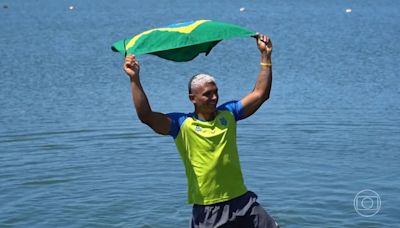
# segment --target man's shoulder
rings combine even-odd
[[[180,126],[184,121],[186,119],[189,117],[191,117],[195,114],[193,113],[187,113],[177,112],[173,112],[171,113],[167,113],[167,115],[172,121],[176,121]]]
[[[178,134],[180,130],[181,126],[182,126],[186,119],[194,115],[193,113],[186,113],[178,112],[174,112],[172,113],[167,113],[167,115],[171,120],[171,125],[169,135],[173,136],[175,139]]]
[[[229,101],[222,104],[217,107],[218,110],[229,110],[236,107],[237,106],[239,101],[233,100],[231,101]]]
[[[232,113],[234,116],[236,121],[242,119],[242,106],[241,101],[231,100],[233,101],[230,101],[226,102],[216,108],[221,111],[228,111]]]

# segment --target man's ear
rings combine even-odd
[[[195,104],[196,103],[195,100],[195,95],[193,94],[189,94],[189,98],[192,103]]]

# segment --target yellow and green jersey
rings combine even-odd
[[[173,137],[177,148],[183,161],[188,182],[188,203],[193,204],[207,205],[226,201],[242,195],[247,192],[242,175],[237,148],[236,137],[236,122],[243,118],[241,101],[231,101],[222,105],[217,108],[217,114],[214,120],[208,121],[203,121],[198,119],[196,113],[169,113],[168,115],[172,120],[171,130],[169,134]]]

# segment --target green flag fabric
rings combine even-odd
[[[143,54],[152,54],[160,57],[166,59],[179,62],[189,61],[193,59],[201,53],[209,54],[212,48],[222,40],[238,37],[247,37],[256,36],[256,33],[247,29],[241,27],[237,25],[207,20],[199,20],[182,23],[174,24],[165,27],[157,28],[145,31],[131,38],[118,41],[111,46],[113,51],[122,53],[125,55],[133,54],[137,56]]]

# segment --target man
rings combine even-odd
[[[239,101],[231,101],[217,107],[218,99],[218,89],[213,77],[205,74],[194,75],[189,83],[189,99],[194,105],[194,113],[172,113],[166,114],[152,111],[139,79],[140,65],[134,56],[127,56],[123,68],[130,78],[133,100],[139,119],[150,127],[156,132],[163,135],[171,135],[174,139],[178,150],[185,166],[186,175],[188,180],[188,202],[193,205],[191,227],[272,227],[277,227],[275,222],[256,201],[257,197],[253,192],[247,190],[243,180],[236,143],[236,122],[251,115],[269,98],[272,80],[272,66],[271,61],[272,43],[267,36],[259,35],[257,41],[257,46],[261,53],[260,70],[254,89],[246,96]]]

